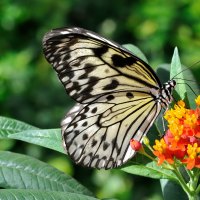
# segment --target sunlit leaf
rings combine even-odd
[[[0,117],[0,138],[8,138],[9,135],[15,133],[20,132],[26,130],[32,130],[39,129],[35,127],[26,123],[13,119],[5,117]]]
[[[62,153],[65,153],[64,150],[62,143],[61,134],[61,130],[59,129],[49,129],[43,130],[37,129],[39,130],[29,130],[25,131],[10,135],[9,138],[15,139],[35,144],[52,149],[58,151]]]
[[[157,179],[167,179],[176,181],[176,179],[174,175],[171,170],[168,170],[164,169],[156,164],[155,162],[150,162],[145,165],[140,164],[136,164],[132,165],[125,167],[121,168],[122,170],[131,174],[133,174],[147,177]],[[131,162],[130,163],[131,165]]]

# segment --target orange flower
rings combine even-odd
[[[200,168],[200,107],[199,109],[200,101],[200,95],[195,100],[197,107],[195,110],[185,108],[185,104],[183,101],[179,101],[174,107],[173,109],[167,110],[164,117],[168,122],[168,129],[164,137],[164,138],[155,141],[155,145],[153,147],[154,151],[153,152],[158,158],[158,165],[162,164],[165,161],[171,164],[178,160],[186,165],[188,169],[192,169],[195,167]]]
[[[158,157],[158,165],[160,165],[165,161],[166,161],[170,164],[173,164],[174,162],[174,158],[182,159],[184,157],[185,153],[185,149],[180,146],[172,147],[171,144],[170,140],[168,140],[169,138],[164,137],[164,140],[163,137],[160,141],[158,140],[155,141],[155,145],[153,147],[154,151],[153,152],[154,155]],[[168,131],[168,136],[170,136],[170,134]]]
[[[154,144],[153,149],[156,151],[153,151],[154,155],[158,157],[158,165],[161,165],[165,160],[169,160],[169,162],[173,162],[173,159],[172,161],[169,151],[168,153],[167,145],[164,140],[163,138],[159,141],[160,140],[155,140],[155,146]]]
[[[191,169],[195,167],[200,168],[200,158],[199,154],[200,152],[200,148],[197,143],[193,143],[195,144],[188,144],[187,149],[187,151],[188,157],[183,160],[182,162],[187,164],[187,169]]]

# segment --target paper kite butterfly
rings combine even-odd
[[[67,114],[61,123],[63,143],[68,155],[77,163],[88,167],[109,169],[121,166],[135,155],[135,151],[130,146],[130,141],[132,138],[139,141],[145,136],[160,112],[162,108],[167,109],[172,99],[172,93],[176,84],[175,80],[171,80],[162,85],[156,74],[149,65],[125,48],[90,31],[80,28],[66,28],[54,29],[44,35],[43,44],[43,48],[46,59],[53,67],[57,73],[60,80],[64,86],[67,92],[77,103]]]

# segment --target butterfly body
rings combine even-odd
[[[160,112],[162,108],[167,108],[172,99],[172,92],[176,84],[173,79],[162,85],[152,68],[146,63],[126,49],[121,46],[94,33],[80,28],[64,28],[62,29],[55,29],[45,35],[43,42],[44,52],[47,60],[52,64],[67,92],[77,103],[69,112],[61,123],[63,142],[69,156],[76,162],[88,167],[103,168],[107,169],[120,166],[134,156],[135,152],[130,146],[130,140],[133,139],[140,141],[147,132]]]

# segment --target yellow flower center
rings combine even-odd
[[[186,114],[185,118],[184,123],[190,126],[191,127],[195,127],[196,123],[198,118],[197,115],[193,114],[192,115],[190,114]]]
[[[170,131],[174,137],[175,141],[178,141],[180,138],[183,132],[184,126],[182,125],[177,124],[179,123],[170,123],[168,126]]]
[[[194,145],[188,144],[187,149],[187,151],[189,158],[194,159],[195,159],[198,153],[200,153],[200,146],[199,148],[197,143],[192,144]]]
[[[165,149],[166,149],[167,145],[164,140],[163,138],[159,141],[160,140],[155,140],[155,145],[153,146],[154,150],[155,150],[161,153],[164,153]]]

